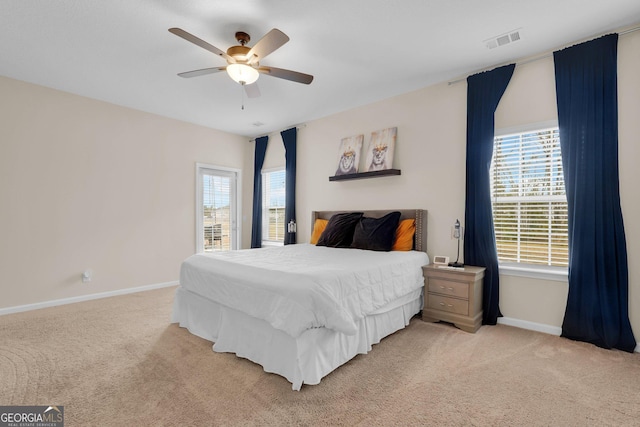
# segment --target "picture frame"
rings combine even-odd
[[[364,167],[366,172],[385,170],[393,168],[393,160],[397,135],[397,127],[392,127],[372,132],[366,154],[366,158]]]
[[[342,139],[339,145],[338,156],[338,163],[335,175],[345,175],[358,173],[359,166],[362,147],[364,140],[364,134],[347,137]]]

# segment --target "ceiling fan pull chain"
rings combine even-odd
[[[241,110],[244,110],[244,93],[245,89],[244,87],[245,83],[243,82],[241,82]]]

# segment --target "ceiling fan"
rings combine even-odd
[[[214,67],[179,73],[178,77],[189,78],[225,71],[235,81],[244,86],[247,93],[250,97],[260,96],[256,86],[251,86],[258,78],[260,74],[264,74],[291,81],[310,85],[313,79],[312,75],[302,73],[285,69],[268,66],[261,66],[258,62],[289,41],[289,37],[281,31],[275,28],[270,31],[252,47],[246,46],[250,39],[249,34],[241,31],[236,32],[235,37],[239,44],[231,47],[225,52],[197,37],[179,28],[170,28],[168,31],[217,55],[227,60],[227,66]]]

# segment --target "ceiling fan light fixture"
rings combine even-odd
[[[251,66],[244,64],[236,63],[234,64],[229,64],[226,68],[227,74],[236,82],[242,84],[251,84],[255,82],[259,77],[259,73],[256,69]]]

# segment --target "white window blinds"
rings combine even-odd
[[[262,208],[263,221],[262,225],[263,241],[284,242],[285,222],[285,196],[286,192],[285,183],[285,169],[267,171],[262,174],[263,179],[262,186],[263,192],[262,196],[263,210]]]
[[[494,152],[490,172],[493,216],[499,262],[504,263],[519,263],[552,266],[568,266],[567,204],[564,184],[558,127],[497,137],[494,140]]]
[[[233,206],[232,187],[234,184],[234,175],[223,171],[218,171],[206,169],[199,170],[201,193],[200,197],[202,205],[198,209],[201,216],[199,223],[202,225],[199,231],[201,235],[202,246],[201,250],[208,252],[226,250],[232,249],[233,213],[232,204]]]

